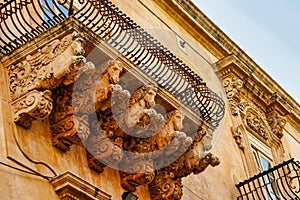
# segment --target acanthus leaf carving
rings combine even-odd
[[[47,90],[42,92],[35,90],[34,90],[23,96],[14,101],[12,104],[14,111],[13,118],[14,116],[14,121],[25,128],[29,128],[30,127],[33,120],[46,118],[51,112],[52,110],[52,100],[51,95],[52,95],[51,91]]]

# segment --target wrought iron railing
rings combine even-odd
[[[13,0],[0,4],[0,31],[1,35],[0,42],[0,57],[10,53],[26,42],[31,40],[47,30],[56,24],[71,16],[78,20],[116,49],[123,55],[147,74],[159,84],[177,97],[181,102],[200,115],[201,118],[210,123],[212,128],[216,128],[224,115],[224,101],[215,93],[209,89],[204,81],[185,64],[175,56],[165,47],[123,13],[114,5],[108,0],[38,0]]]
[[[238,184],[237,185],[240,195],[237,200],[300,200],[300,163],[294,161],[294,159],[290,160],[282,163],[268,170],[258,174],[258,175],[254,176],[247,180]]]

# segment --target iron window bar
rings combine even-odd
[[[77,0],[75,5],[81,5],[74,10],[75,0],[10,0],[0,4],[0,57],[9,54],[21,46],[70,16],[78,20],[116,49],[134,64],[141,69],[161,86],[173,94],[184,104],[192,110],[200,115],[199,117],[209,123],[212,128],[216,128],[224,115],[225,103],[218,95],[209,89],[204,81],[185,64],[158,41],[154,38],[122,12],[113,4],[107,0]]]
[[[269,200],[300,200],[300,163],[293,160],[295,159],[291,159],[289,160],[277,165],[270,169],[260,173],[236,185],[239,191],[240,197],[239,195],[238,200],[262,200],[260,199]]]

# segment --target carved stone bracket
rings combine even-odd
[[[99,173],[102,173],[104,170],[104,166],[108,165],[117,169],[119,164],[123,157],[122,148],[122,146],[123,142],[121,137],[111,138],[111,136],[107,130],[102,129],[101,124],[99,124],[97,120],[94,119],[90,126],[91,134],[88,139],[85,143],[85,145],[87,152],[89,167]]]
[[[229,76],[223,81],[223,85],[225,89],[226,94],[229,101],[229,105],[231,110],[232,115],[236,116],[238,113],[238,103],[239,103],[241,99],[240,95],[240,91],[243,86],[243,82],[239,79],[234,76]]]
[[[151,182],[152,182],[155,176],[153,166],[153,162],[151,158],[150,159],[146,156],[142,156],[138,154],[136,155],[138,156],[132,156],[127,158],[122,161],[119,165],[123,165],[119,168],[126,169],[127,169],[131,172],[128,172],[120,171],[121,183],[122,187],[129,191],[133,192],[137,189],[135,188],[142,185],[147,185]]]
[[[15,100],[12,104],[14,111],[13,117],[15,122],[25,128],[29,128],[31,125],[33,120],[40,119],[42,119],[48,116],[52,110],[52,100],[51,95],[52,95],[51,91],[47,90],[43,92],[37,91],[38,90],[34,90]]]
[[[69,85],[75,81],[81,73],[94,69],[93,63],[87,62],[84,56],[83,58],[85,42],[83,34],[73,32],[75,33],[67,35],[60,40],[56,39],[50,42],[35,53],[31,55],[27,55],[22,61],[9,67],[8,68],[10,83],[10,94],[15,112],[15,122],[26,128],[29,128],[33,120],[48,116],[52,108],[51,91],[55,88],[61,85]]]
[[[198,154],[191,148],[188,152],[183,155],[177,160],[172,164],[167,167],[160,170],[156,171],[155,178],[148,186],[150,193],[151,199],[164,200],[168,200],[170,199],[177,200],[181,199],[183,194],[182,191],[182,178],[187,176],[192,173],[197,174],[202,172],[210,165],[214,167],[215,166],[219,165],[220,162],[218,158],[214,157],[211,153],[207,154],[204,158],[200,158]]]
[[[286,123],[286,117],[283,116],[278,113],[275,109],[271,108],[269,108],[267,114],[267,121],[271,129],[273,136],[274,136],[280,140],[283,136],[283,129]]]
[[[52,131],[53,137],[52,139],[53,145],[57,147],[63,151],[67,151],[69,150],[71,145],[74,144],[78,144],[85,141],[89,134],[88,117],[89,116],[83,116],[82,118],[78,118],[73,116],[70,116],[66,118],[55,124],[51,125],[51,127],[50,127]]]
[[[181,178],[176,179],[174,173],[170,171],[158,171],[153,181],[149,184],[148,189],[149,187],[150,195],[151,199],[156,200],[180,200],[183,194],[182,189],[183,186],[182,183]]]

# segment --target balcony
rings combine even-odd
[[[211,128],[215,129],[224,115],[224,101],[214,92],[209,89],[204,81],[185,64],[158,41],[123,13],[117,7],[107,0],[91,0],[83,1],[79,0],[75,1],[71,0],[58,1],[52,0],[39,1],[27,0],[11,0],[4,3],[0,4],[0,57],[9,54],[27,42],[32,40],[52,27],[66,19],[72,17],[87,27],[129,60],[138,67],[160,86],[174,95],[185,105],[199,116],[201,120],[209,123]]]
[[[295,159],[291,159],[282,163],[270,169],[252,177],[236,185],[239,191],[240,195],[237,200],[262,200],[260,199],[269,200],[300,200],[300,163],[293,160]]]
[[[204,81],[184,63],[159,42],[107,0],[11,0],[0,4],[0,58],[10,62],[5,64],[8,73],[12,103],[14,123],[26,129],[31,129],[33,120],[49,121],[49,131],[52,135],[52,144],[63,152],[69,151],[72,145],[84,145],[89,167],[98,173],[102,173],[105,167],[110,167],[119,171],[121,187],[133,193],[139,185],[147,186],[152,199],[182,199],[182,178],[192,173],[197,174],[202,172],[210,165],[214,167],[220,163],[218,158],[209,153],[214,131],[218,126],[224,115],[225,109],[224,101],[216,93],[209,89]],[[165,109],[165,120],[159,109],[155,107],[156,100]],[[206,152],[204,156],[194,149],[198,148]],[[141,87],[130,88],[137,85],[141,82]],[[182,121],[187,112],[187,118]],[[88,53],[93,54],[89,59]]]

